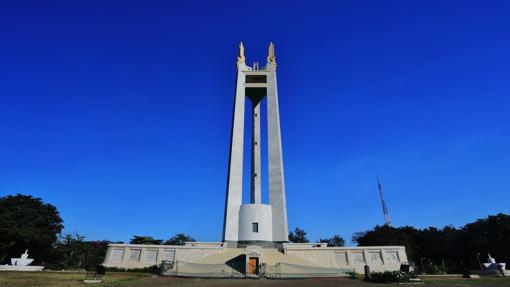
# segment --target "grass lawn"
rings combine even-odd
[[[0,287],[55,287],[98,286],[141,287],[171,287],[175,286],[190,287],[217,287],[221,286],[232,287],[252,287],[261,286],[284,287],[360,287],[407,286],[405,285],[368,283],[361,280],[342,278],[290,279],[284,280],[222,279],[175,278],[167,277],[156,277],[142,273],[108,272],[104,278],[104,282],[99,284],[86,284],[82,282],[85,277],[85,273],[72,272],[0,272]],[[510,277],[503,278],[491,277],[483,277],[480,279],[471,279],[451,278],[422,278],[424,285],[417,285],[434,287],[447,286],[454,286],[458,287],[465,286],[510,286]]]
[[[109,272],[103,279],[103,283],[97,284],[86,284],[82,282],[85,278],[85,273],[73,272],[0,272],[0,287],[64,287],[87,286],[122,286],[127,283],[137,280],[143,279],[145,277],[149,277],[150,275],[141,273],[137,273],[117,272],[119,273]]]
[[[423,286],[483,286],[499,286],[504,287],[510,286],[510,277],[500,277],[484,276],[479,279],[469,279],[448,277],[442,278],[421,278],[425,285],[421,285]]]

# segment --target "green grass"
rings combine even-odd
[[[85,278],[85,273],[77,272],[0,272],[0,286],[5,287],[65,287],[88,286],[121,286],[126,283],[141,279],[151,275],[140,273],[114,272],[110,272],[105,275],[103,279],[103,283],[90,285],[82,282]]]
[[[492,277],[484,276],[479,279],[470,279],[454,277],[436,278],[420,278],[425,284],[421,286],[482,286],[506,286],[504,287],[510,286],[510,277]]]

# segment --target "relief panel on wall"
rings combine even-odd
[[[335,252],[335,261],[336,265],[345,266],[349,265],[348,264],[346,254],[346,252]]]
[[[162,260],[167,261],[173,262],[174,261],[175,253],[175,249],[163,249],[162,254]]]
[[[353,252],[355,253],[351,253],[350,255],[353,259],[354,264],[365,264],[365,259],[364,261],[363,253],[359,252]]]
[[[386,251],[386,259],[388,262],[389,263],[400,263],[399,257],[398,256],[398,252],[396,251]]]
[[[124,254],[124,249],[113,249],[111,255],[111,262],[122,262],[122,261]]]
[[[156,262],[157,258],[157,255],[158,251],[156,250],[146,250],[145,253],[145,262]]]
[[[372,263],[379,264],[383,264],[381,256],[381,252],[377,251],[378,252],[369,252],[369,256],[371,264]]]
[[[140,260],[140,256],[141,250],[139,249],[130,249],[129,255],[129,259],[127,260],[132,261],[136,261],[136,262]]]

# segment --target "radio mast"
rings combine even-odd
[[[378,188],[380,195],[382,206],[384,217],[384,224],[390,226],[391,224],[391,220],[389,215],[388,210],[385,203],[383,191],[382,186],[380,182],[379,178],[377,175],[377,180]]]

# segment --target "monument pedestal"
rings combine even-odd
[[[30,265],[33,261],[33,259],[28,258],[28,249],[19,257],[21,258],[11,258],[11,265],[0,265],[0,271],[29,271],[27,272],[42,271],[44,268],[44,266],[30,266]]]
[[[45,266],[23,266],[5,265],[0,265],[0,271],[25,271],[30,272],[43,271],[44,267]]]
[[[143,268],[161,264],[164,260],[170,267],[165,274],[170,275],[188,277],[237,277],[244,278],[247,274],[248,266],[256,261],[259,268],[269,270],[267,274],[262,274],[258,277],[279,278],[335,277],[347,276],[347,272],[354,272],[362,274],[365,265],[370,266],[370,270],[375,272],[400,270],[400,265],[408,260],[403,246],[346,247],[327,247],[325,243],[280,243],[281,249],[253,244],[244,245],[240,244],[235,248],[228,247],[223,243],[190,242],[183,246],[157,245],[110,244],[103,266],[126,269]]]

